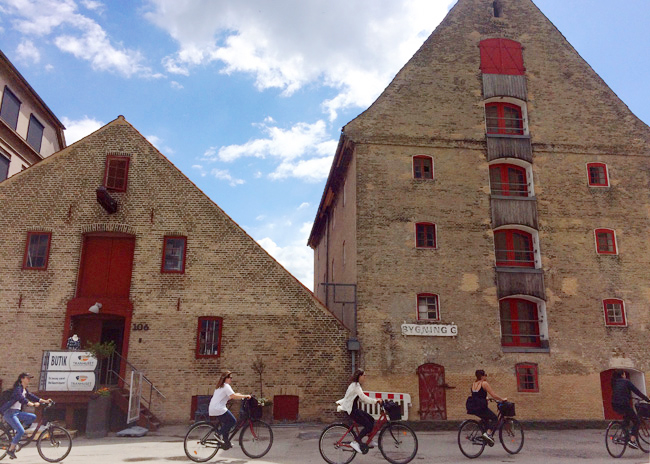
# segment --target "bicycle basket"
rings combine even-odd
[[[383,407],[388,415],[390,420],[401,420],[402,415],[401,414],[401,410],[400,405],[391,400],[387,400],[383,402]]]
[[[510,417],[515,416],[515,404],[511,402],[507,401],[504,402],[500,403],[499,403],[498,407],[503,416]]]
[[[240,414],[245,417],[249,417],[254,420],[261,419],[263,410],[255,397],[251,397],[251,398],[243,400],[241,406],[240,410]]]
[[[637,407],[638,414],[642,417],[646,418],[650,418],[650,403],[639,403],[638,402]]]

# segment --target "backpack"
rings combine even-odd
[[[6,405],[4,404],[10,401],[13,393],[13,389],[8,389],[0,393],[0,412],[4,413],[6,411],[2,408]]]

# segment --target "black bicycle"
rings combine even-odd
[[[241,430],[239,437],[239,444],[244,454],[251,458],[260,458],[267,454],[273,443],[273,433],[271,427],[266,423],[260,420],[262,408],[256,405],[256,401],[244,399],[240,409],[239,419],[229,434],[229,441],[232,441],[237,432]],[[214,422],[207,421],[197,422],[190,427],[184,439],[184,448],[186,456],[194,462],[206,462],[216,455],[218,451],[224,447],[224,442],[217,432],[220,424],[218,420]]]
[[[40,456],[45,460],[49,462],[57,462],[61,461],[67,457],[71,450],[72,444],[72,439],[68,431],[61,427],[50,422],[47,418],[47,410],[55,404],[52,400],[49,404],[45,405],[41,418],[33,432],[29,436],[26,432],[17,445],[15,452],[18,452],[35,440],[37,449]],[[2,460],[6,455],[12,440],[15,435],[13,428],[3,421],[0,425],[0,460]]]
[[[501,402],[490,399],[488,400],[497,402],[498,415],[497,422],[492,435],[499,431],[499,439],[505,451],[511,454],[516,454],[520,452],[523,447],[524,441],[524,431],[520,422],[513,418],[515,414],[515,407],[514,403],[508,402]],[[473,419],[469,419],[461,423],[458,433],[458,443],[461,453],[469,458],[475,458],[481,455],[487,445],[494,446],[487,442],[483,435],[487,430],[487,425],[484,420],[478,421]]]
[[[631,424],[623,420],[616,420],[610,422],[607,428],[605,437],[607,452],[614,458],[620,458],[624,453],[626,448],[630,446],[630,434]],[[650,433],[648,425],[650,414],[650,404],[643,402],[636,398],[634,398],[636,410],[640,420],[639,432],[635,443],[642,452],[646,453],[650,452]]]

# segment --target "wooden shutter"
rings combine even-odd
[[[525,69],[523,63],[523,57],[521,44],[515,41],[507,39],[495,38],[497,39],[487,39],[480,42],[481,67],[481,71],[486,74],[524,75]]]

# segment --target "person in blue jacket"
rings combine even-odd
[[[12,393],[10,399],[0,406],[0,412],[3,416],[6,422],[15,430],[15,434],[7,453],[11,459],[16,459],[15,448],[24,434],[25,430],[21,421],[24,422],[26,427],[29,427],[36,418],[35,414],[22,411],[22,406],[26,405],[28,406],[37,407],[41,404],[49,404],[51,400],[42,399],[31,393],[27,389],[33,376],[30,373],[22,372],[14,384]]]
[[[640,424],[640,420],[633,407],[631,401],[632,392],[649,403],[650,399],[645,395],[627,378],[628,374],[622,370],[617,370],[613,372],[612,381],[612,395],[611,404],[614,410],[623,416],[624,422],[624,427],[628,427],[631,422],[632,426],[628,446],[635,449],[639,449],[638,445],[636,442]]]

